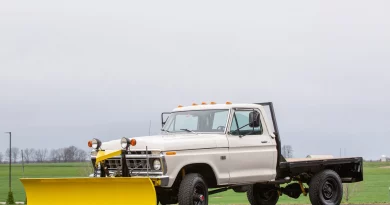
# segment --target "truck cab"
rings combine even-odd
[[[175,141],[175,147],[168,148],[186,156],[193,156],[188,159],[182,159],[186,163],[181,165],[200,163],[207,163],[216,173],[217,185],[251,183],[274,180],[276,176],[277,151],[275,137],[272,133],[272,131],[265,119],[267,119],[265,111],[262,106],[251,104],[228,104],[195,105],[184,107],[179,107],[173,110],[163,127],[164,138]],[[172,164],[173,167],[181,167],[176,164]],[[167,165],[170,165],[168,158]],[[237,166],[230,166],[233,164]]]

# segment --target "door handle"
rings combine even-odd
[[[261,141],[261,143],[268,143],[268,141]]]

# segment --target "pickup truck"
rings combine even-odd
[[[272,102],[243,104],[235,104],[228,102],[224,104],[212,103],[193,104],[189,106],[179,106],[171,112],[161,114],[162,124],[161,134],[155,136],[127,137],[106,142],[102,142],[96,138],[89,142],[93,150],[91,156],[92,163],[96,165],[95,170],[91,177],[148,177],[154,182],[157,204],[207,205],[210,195],[231,189],[237,192],[246,192],[247,198],[251,205],[275,205],[282,194],[295,198],[308,195],[312,204],[321,205],[340,204],[343,196],[343,183],[350,183],[363,181],[363,161],[361,157],[341,158],[319,158],[285,159],[281,153],[281,139]],[[104,155],[104,159],[98,157],[98,150],[121,150],[123,151]]]

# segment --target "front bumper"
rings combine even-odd
[[[156,186],[167,187],[169,183],[169,177],[167,176],[136,176],[134,177],[141,178],[147,178],[151,179],[151,180],[154,184]],[[100,178],[100,173],[98,172],[99,174],[95,176],[95,174],[90,174],[89,177],[94,178],[92,177]]]
[[[91,160],[94,167],[94,173],[89,176],[92,177],[141,177],[150,178],[155,186],[160,186],[164,187],[168,186],[169,181],[169,177],[164,175],[166,172],[166,166],[165,159],[163,155],[152,155],[148,153],[140,154],[132,154],[125,150],[100,150],[96,155],[91,157]],[[160,170],[153,170],[150,168],[152,163],[155,159],[160,160],[161,165],[162,165]]]

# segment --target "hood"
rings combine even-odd
[[[152,136],[136,137],[128,138],[131,139],[136,139],[136,145],[130,147],[130,150],[135,150],[133,151],[140,150],[146,150],[146,145],[148,150],[163,150],[164,143],[163,140],[162,136],[158,135],[156,136]],[[121,145],[120,143],[121,139],[116,139],[118,140],[107,141],[109,142],[103,142],[101,146],[103,150],[115,150],[122,149]]]
[[[130,150],[136,151],[141,150],[146,150],[147,145],[148,150],[171,151],[185,150],[192,149],[200,149],[213,148],[217,147],[217,139],[221,137],[221,134],[195,134],[191,133],[185,134],[182,133],[178,134],[173,134],[150,136],[136,137],[128,138],[137,140],[136,146],[131,146]],[[122,149],[120,143],[121,138],[107,142],[103,142],[101,146],[103,150],[115,150]]]

